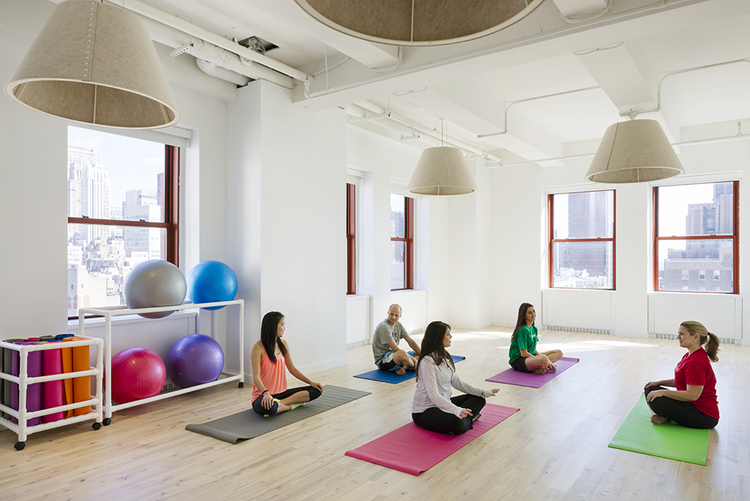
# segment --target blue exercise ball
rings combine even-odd
[[[193,303],[206,303],[233,300],[237,292],[238,286],[236,275],[228,265],[218,261],[206,261],[197,265],[189,272],[187,280],[188,296]],[[211,310],[223,308],[223,306],[205,308]]]
[[[173,306],[182,304],[186,296],[187,286],[184,275],[174,264],[161,260],[149,260],[138,265],[130,272],[125,283],[124,291],[126,302],[129,308],[133,309],[154,307]],[[146,318],[160,318],[170,315],[173,311],[140,314]]]
[[[166,361],[167,375],[172,382],[180,387],[185,388],[214,381],[220,376],[224,365],[224,355],[221,346],[211,337],[201,334],[192,334],[181,338],[173,344],[168,353]]]

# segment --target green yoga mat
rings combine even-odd
[[[661,425],[655,425],[650,422],[651,411],[646,402],[645,397],[641,397],[620,428],[610,443],[608,447],[700,465],[706,465],[709,436],[710,430],[696,429],[689,428],[678,425],[671,421]]]
[[[190,431],[235,444],[241,441],[250,439],[291,424],[370,394],[368,392],[328,385],[326,385],[321,396],[317,399],[293,410],[266,417],[261,416],[251,409],[253,408],[203,424],[188,424],[185,429]],[[251,401],[248,394],[248,407]]]

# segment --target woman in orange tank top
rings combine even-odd
[[[254,410],[260,415],[271,415],[290,410],[301,404],[311,401],[319,397],[323,390],[323,386],[310,380],[295,367],[290,354],[288,345],[283,338],[285,330],[285,318],[280,312],[272,311],[264,316],[261,327],[261,339],[254,345],[251,355],[254,385],[252,397]],[[295,377],[310,386],[287,389],[286,368]]]

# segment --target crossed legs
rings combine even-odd
[[[556,367],[554,363],[560,360],[563,356],[563,352],[560,350],[550,350],[531,357],[526,358],[525,362],[528,372],[532,372],[538,374],[543,374],[548,371],[556,371]]]
[[[272,415],[290,410],[292,405],[308,402],[317,398],[322,394],[319,390],[311,386],[306,386],[289,389],[281,393],[271,395],[275,400],[271,409],[264,409],[261,403],[263,398],[262,395],[253,401],[252,406],[256,413],[263,415]]]

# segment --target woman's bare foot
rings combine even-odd
[[[652,423],[657,425],[664,424],[669,421],[669,419],[663,416],[659,415],[652,415],[651,417],[651,421]]]
[[[405,374],[406,370],[405,368],[401,367],[395,371],[396,374],[400,376]]]

